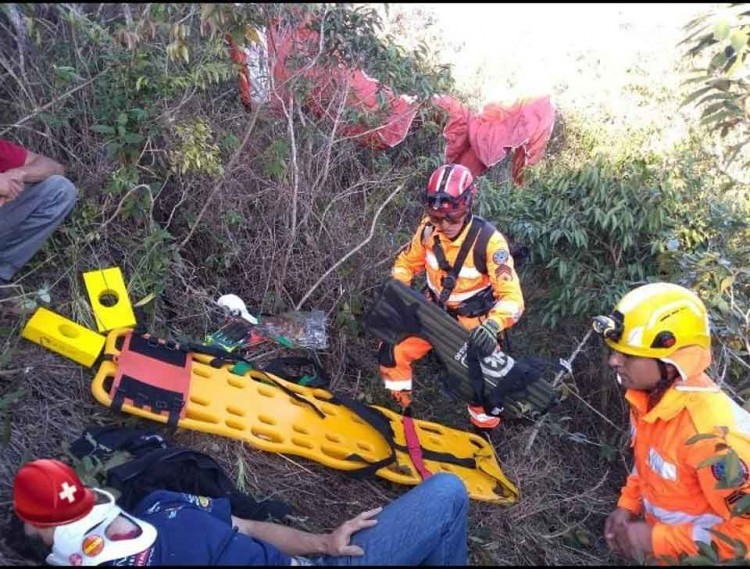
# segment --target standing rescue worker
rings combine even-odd
[[[502,234],[481,218],[472,215],[472,205],[477,189],[469,169],[461,165],[450,164],[439,167],[432,173],[423,196],[426,212],[413,237],[398,253],[390,275],[409,286],[414,277],[426,273],[428,298],[442,307],[471,332],[470,341],[479,357],[488,356],[497,348],[498,334],[516,324],[524,310],[523,296],[507,241]],[[378,356],[380,371],[385,387],[405,410],[411,403],[412,379],[412,364],[426,355],[433,347],[421,337],[410,336],[395,344],[381,342]],[[480,403],[468,405],[470,420],[477,428],[490,429],[498,425],[501,419],[486,414]],[[463,246],[466,250],[462,266],[455,267]],[[470,229],[473,224],[482,229],[478,234]],[[453,275],[454,267],[460,270]]]
[[[611,315],[594,317],[593,326],[611,349],[608,364],[616,373],[630,407],[631,443],[634,453],[634,466],[622,490],[617,509],[606,520],[605,537],[610,548],[624,556],[636,558],[640,556],[670,556],[675,562],[681,554],[693,555],[698,552],[697,542],[716,542],[721,558],[733,556],[733,547],[709,531],[718,531],[750,548],[750,515],[735,515],[731,508],[750,494],[747,465],[750,460],[750,416],[715,384],[705,373],[711,361],[710,332],[706,307],[692,291],[671,283],[653,283],[636,288],[622,298]],[[713,436],[694,438],[698,433]]]

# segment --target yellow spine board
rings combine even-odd
[[[193,353],[192,375],[185,415],[177,424],[181,427],[242,440],[259,449],[271,452],[297,455],[343,471],[357,470],[366,464],[345,458],[356,454],[371,463],[387,458],[391,451],[390,446],[375,429],[346,407],[328,402],[333,395],[328,391],[299,386],[272,375],[274,380],[313,404],[326,415],[324,420],[309,406],[293,398],[274,385],[264,382],[266,373],[250,370],[241,376],[230,372],[228,366],[217,369],[207,364],[213,357]],[[425,459],[424,464],[431,473],[452,472],[463,480],[472,499],[510,506],[518,500],[518,490],[503,474],[491,445],[480,436],[427,421],[413,420],[421,445],[426,450],[475,458],[476,469]],[[396,483],[414,485],[422,481],[407,452],[396,450],[396,461],[378,470],[377,475]],[[109,407],[112,401],[108,391],[118,368],[113,362],[104,361],[92,383],[92,394],[102,404]],[[375,407],[390,419],[397,444],[406,445],[400,415],[380,407]],[[165,424],[168,416],[125,404],[122,411]],[[104,353],[119,354],[114,342],[128,330],[113,330],[108,336]]]

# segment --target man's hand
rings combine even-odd
[[[473,329],[469,338],[469,342],[474,348],[477,353],[480,357],[486,357],[492,354],[495,350],[497,346],[497,335],[500,331],[500,326],[494,320],[488,319],[480,325]]]
[[[635,521],[635,516],[629,511],[623,508],[619,508],[610,514],[605,524],[605,538],[611,550],[625,557],[629,557],[637,560],[652,553],[652,526],[643,521]]]
[[[610,549],[618,554],[625,555],[624,551],[620,550],[619,545],[616,539],[616,530],[625,526],[626,523],[634,519],[635,516],[627,509],[618,507],[610,514],[605,522],[604,532],[606,541]]]
[[[13,175],[11,171],[10,171],[0,174],[0,205],[8,202],[16,198],[24,189],[24,184],[18,177]]]
[[[371,519],[382,511],[382,506],[374,509],[363,512],[354,518],[344,523],[331,533],[327,535],[326,546],[326,554],[333,556],[361,556],[365,554],[361,547],[354,545],[350,545],[351,536],[355,533],[363,529],[371,527],[377,524],[377,519]]]

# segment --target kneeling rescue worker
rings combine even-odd
[[[697,542],[716,542],[720,558],[733,557],[734,547],[712,532],[717,531],[750,549],[750,514],[732,511],[738,503],[746,504],[750,491],[748,464],[750,460],[750,415],[721,390],[705,373],[711,362],[711,344],[708,317],[704,304],[692,291],[672,283],[653,283],[636,288],[623,297],[610,315],[594,317],[593,329],[603,336],[611,351],[608,364],[616,373],[630,407],[631,446],[634,452],[634,465],[622,490],[617,506],[605,522],[605,537],[610,548],[625,557],[652,556],[662,563],[668,555],[673,565],[681,555],[693,555],[699,552]]]
[[[524,310],[523,295],[506,239],[491,224],[471,213],[477,190],[472,173],[462,165],[449,164],[438,167],[430,176],[423,197],[426,213],[410,242],[403,247],[398,254],[391,272],[393,278],[410,285],[414,277],[425,273],[427,284],[425,292],[429,299],[439,305],[471,332],[470,341],[480,358],[492,354],[498,345],[498,335],[518,321]],[[402,408],[407,409],[411,403],[412,379],[412,364],[426,355],[433,348],[428,341],[416,336],[409,336],[395,344],[381,342],[378,356],[381,376],[387,389]],[[480,403],[468,405],[471,423],[481,429],[491,429],[499,425],[500,419],[486,414]]]

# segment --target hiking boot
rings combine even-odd
[[[486,414],[482,405],[477,406],[467,405],[467,409],[469,414],[471,423],[476,427],[483,430],[490,430],[495,428],[500,425],[501,421],[499,417],[494,417]]]

